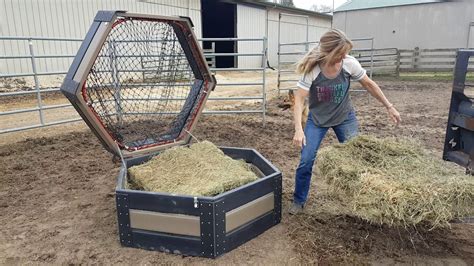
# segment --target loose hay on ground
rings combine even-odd
[[[421,224],[426,224],[434,228],[448,226],[450,221],[456,218],[468,216],[474,214],[474,177],[465,175],[461,172],[458,166],[442,161],[417,145],[407,140],[380,139],[370,136],[359,136],[344,144],[338,144],[322,149],[318,156],[318,166],[321,174],[329,185],[330,192],[352,208],[352,214],[373,223],[393,225],[410,226]]]
[[[220,149],[210,142],[204,141],[192,145],[189,147],[182,146],[169,149],[161,153],[142,165],[134,166],[129,169],[129,175],[131,182],[143,190],[195,196],[213,196],[254,181],[258,179],[257,175],[252,171],[250,165],[242,160],[235,160],[224,154]]]

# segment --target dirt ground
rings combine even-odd
[[[305,214],[293,217],[284,212],[282,222],[258,237],[215,260],[181,256],[121,247],[118,239],[114,195],[114,188],[119,167],[82,122],[42,129],[2,135],[0,139],[0,243],[0,264],[32,263],[37,264],[117,264],[261,264],[265,265],[282,264],[373,264],[470,265],[474,265],[474,224],[454,223],[450,229],[427,231],[422,228],[414,229],[390,228],[368,224],[344,213],[345,206],[327,196],[323,182],[315,174]],[[417,139],[425,146],[441,156],[451,90],[451,83],[380,81],[381,86],[402,115],[402,126],[396,127],[390,124],[383,108],[365,93],[354,93],[352,97],[360,123],[360,132],[384,136],[401,136]],[[299,151],[291,145],[293,130],[290,111],[281,111],[277,106],[281,99],[275,98],[269,102],[265,127],[262,126],[262,118],[256,115],[206,116],[200,120],[194,135],[201,140],[209,140],[219,145],[255,148],[279,168],[283,173],[283,203],[285,210],[290,202],[294,183],[294,173],[299,157]],[[336,141],[332,131],[322,145],[329,145]]]

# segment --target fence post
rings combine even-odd
[[[400,75],[400,66],[401,56],[400,52],[398,48],[394,48],[396,49],[397,58],[396,61],[397,59],[396,64],[396,76],[399,77]]]
[[[266,117],[266,64],[264,63],[262,69],[262,95],[263,97],[262,101],[263,121],[263,127],[265,127]],[[267,61],[267,50],[268,52],[267,43],[267,39],[264,35],[263,40],[263,53],[262,58],[263,56],[263,62],[265,62]]]
[[[413,53],[413,57],[412,62],[413,70],[417,71],[416,70],[418,67],[419,56],[420,54],[419,47],[415,47]]]
[[[112,77],[112,81],[114,89],[115,106],[117,121],[119,121],[120,125],[122,125],[123,121],[123,116],[121,102],[121,95],[120,78],[119,74],[118,61],[116,45],[115,40],[114,42],[113,40],[109,42],[110,60],[110,66]]]
[[[305,49],[306,53],[309,52],[309,17],[306,17],[306,42]]]
[[[142,82],[144,83],[146,79],[145,71],[144,56],[140,56],[140,61],[141,67],[143,71],[142,74]]]
[[[371,38],[371,48],[370,61],[371,59],[370,66],[370,78],[372,79],[373,74],[374,60],[374,40],[375,39]]]
[[[281,51],[281,44],[280,46],[281,41],[281,37],[280,33],[281,29],[281,17],[282,17],[281,13],[279,13],[278,28],[278,42],[277,59],[278,63],[277,74],[277,86],[278,96],[280,96],[280,89],[281,83],[280,85],[281,72],[280,74],[281,65],[280,60],[281,62],[281,55],[280,57]]]
[[[44,125],[44,121],[43,108],[41,96],[40,87],[37,72],[35,57],[32,39],[29,39],[29,50],[31,58],[32,69],[34,76],[34,81],[37,98],[38,108],[40,120],[41,125]]]

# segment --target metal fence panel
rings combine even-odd
[[[456,54],[459,49],[421,49],[418,47],[416,47],[412,50],[404,49],[400,51],[400,71],[411,72],[440,72],[453,71],[456,59]]]
[[[57,44],[77,49],[83,39],[38,37],[0,37],[0,42],[18,42],[12,46],[24,47],[14,52],[0,54],[0,63],[7,64],[15,60],[21,60],[28,67],[19,71],[7,71],[0,73],[0,86],[3,82],[4,89],[0,94],[0,102],[5,102],[0,109],[0,118],[5,118],[0,127],[0,134],[78,121],[82,121],[69,103],[58,101],[53,97],[60,93],[59,88],[66,73],[75,55],[75,51],[64,50],[58,49],[55,53],[51,52],[45,53],[42,47],[49,46]],[[219,83],[216,89],[235,86],[242,87],[257,86],[261,88],[258,95],[249,96],[245,93],[239,94],[240,87],[231,97],[209,97],[209,103],[237,101],[256,101],[260,102],[259,108],[253,109],[239,108],[241,109],[207,110],[203,114],[261,114],[265,124],[266,102],[266,67],[259,68],[210,68],[215,74],[224,71],[257,72],[261,74],[261,80],[254,82],[233,82]],[[248,38],[244,39],[234,38],[205,38],[198,41],[211,41],[216,42],[223,41],[250,42],[261,43],[262,50],[243,53],[206,53],[205,56],[212,57],[226,56],[239,57],[255,57],[266,63],[267,55],[267,38]],[[23,101],[29,96],[31,103],[34,95],[34,106],[22,107],[16,107],[12,100],[17,101]],[[63,60],[63,67],[48,68],[48,61]],[[33,122],[31,115],[37,115],[37,120]],[[144,76],[147,70],[144,68]],[[44,99],[48,99],[47,104]],[[19,124],[15,122],[25,122]],[[14,87],[21,87],[20,89]]]

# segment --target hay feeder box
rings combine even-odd
[[[281,222],[281,172],[254,149],[222,147],[222,152],[235,159],[242,159],[256,167],[262,176],[256,181],[212,197],[191,196],[129,189],[128,184],[128,168],[145,162],[162,151],[174,146],[189,144],[192,131],[216,82],[210,72],[192,29],[190,18],[134,14],[121,11],[99,11],[96,16],[72,64],[61,88],[62,91],[106,149],[122,161],[116,188],[116,201],[119,235],[122,246],[156,250],[179,254],[215,258],[235,248]]]

